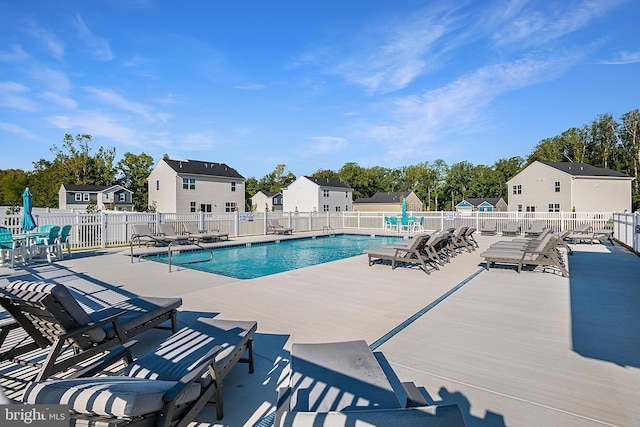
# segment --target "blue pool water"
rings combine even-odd
[[[212,261],[184,265],[184,267],[223,275],[241,279],[250,279],[337,260],[359,255],[366,249],[397,242],[399,237],[376,237],[360,235],[338,235],[332,236],[286,240],[270,243],[266,243],[219,248],[213,249],[213,257]],[[204,260],[209,259],[209,252],[203,251],[194,251],[172,255],[172,265],[177,266],[186,262]],[[167,263],[167,255],[147,257],[152,260]]]

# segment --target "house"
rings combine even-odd
[[[225,212],[244,211],[245,197],[245,178],[234,169],[225,164],[194,160],[181,160],[161,159],[148,177],[148,193],[149,207],[159,212],[172,213],[209,212]]]
[[[132,201],[133,192],[120,185],[105,186],[91,185],[62,184],[59,190],[59,209],[72,210],[86,210],[91,202],[95,202],[96,209],[101,210],[130,211],[134,210],[133,199]]]
[[[354,210],[363,212],[365,211],[372,212],[370,211],[380,212],[384,211],[395,212],[400,212],[402,208],[402,199],[406,198],[406,211],[423,211],[423,203],[413,191],[404,191],[402,192],[380,192],[375,194],[370,198],[359,198],[354,201]]]
[[[353,209],[352,188],[338,180],[326,178],[320,178],[305,176],[300,176],[293,182],[283,189],[283,210],[287,212],[293,212],[297,211],[306,212],[331,212],[350,211]]]
[[[283,200],[282,193],[276,192],[262,191],[258,191],[252,198],[252,207],[254,211],[283,211]]]
[[[508,211],[508,204],[501,198],[467,198],[456,205],[456,211],[461,212],[471,212],[475,211],[484,212],[504,212]]]
[[[558,212],[562,211],[589,212],[619,212],[631,210],[631,185],[634,178],[625,174],[613,170],[596,167],[584,163],[570,162],[545,162],[535,161],[507,182],[509,194],[509,211],[539,212]]]

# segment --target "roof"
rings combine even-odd
[[[113,186],[99,185],[83,185],[67,184],[63,184],[64,188],[68,191],[74,191],[97,192],[101,192],[106,189],[111,187]]]
[[[476,207],[480,205],[484,202],[486,202],[492,206],[496,207],[501,198],[495,198],[467,198],[463,200]]]
[[[408,197],[413,191],[404,191],[402,192],[380,192],[375,194],[370,198],[360,198],[356,199],[354,203],[383,203],[390,204],[401,203],[402,199]]]
[[[267,191],[261,191],[263,190],[256,192],[256,196],[259,193],[261,193],[266,196],[269,197],[273,197],[282,193],[277,192]]]
[[[303,176],[313,182],[319,186],[324,187],[339,187],[348,189],[352,188],[349,185],[345,184],[338,180],[329,178],[323,178],[307,176]]]
[[[578,162],[549,162],[545,161],[541,163],[559,170],[574,176],[593,176],[612,177],[631,178],[629,175],[609,169],[601,168]]]
[[[173,170],[180,174],[187,174],[215,176],[244,179],[244,177],[238,173],[235,169],[223,163],[208,162],[195,160],[179,160],[163,159]]]

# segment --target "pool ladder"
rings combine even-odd
[[[330,236],[335,236],[335,232],[333,228],[331,226],[325,225],[322,230],[323,234],[325,234],[325,232]]]
[[[141,237],[149,238],[153,240],[158,244],[167,246],[168,256],[168,260],[169,272],[172,272],[172,264],[171,260],[172,254],[172,246],[175,244],[184,244],[188,240],[176,240],[171,242],[167,245],[166,241],[158,239],[156,236],[146,235],[139,235],[133,237],[130,242],[130,253],[131,263],[133,263],[133,247],[137,239],[139,241]],[[188,241],[188,245],[194,245],[201,249],[209,252],[209,258],[202,260],[188,261],[177,265],[178,269],[185,265],[198,263],[211,261],[213,258],[213,251],[209,248],[204,247],[197,242],[192,241]],[[140,262],[145,256],[145,254],[141,254],[138,258]]]

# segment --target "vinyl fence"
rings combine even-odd
[[[296,231],[321,231],[333,229],[384,231],[384,216],[400,216],[401,212],[283,212],[181,213],[134,213],[105,211],[97,213],[55,212],[34,213],[34,217],[38,225],[50,224],[62,226],[68,224],[73,225],[70,240],[73,249],[103,248],[129,245],[133,224],[147,224],[154,232],[160,223],[171,223],[179,234],[184,232],[184,224],[190,222],[197,223],[200,229],[208,231],[217,230],[235,237],[266,234],[268,220],[277,220],[284,226],[292,228]],[[485,221],[495,220],[500,233],[508,221],[518,221],[524,230],[534,221],[543,220],[555,231],[575,228],[579,225],[587,223],[597,229],[613,227],[615,238],[639,252],[639,213],[585,213],[563,212],[553,213],[493,212],[471,212],[467,213],[438,211],[440,212],[408,212],[409,216],[424,217],[424,229],[433,230],[464,226],[480,228]],[[21,215],[0,215],[0,224],[15,233],[21,233]]]

